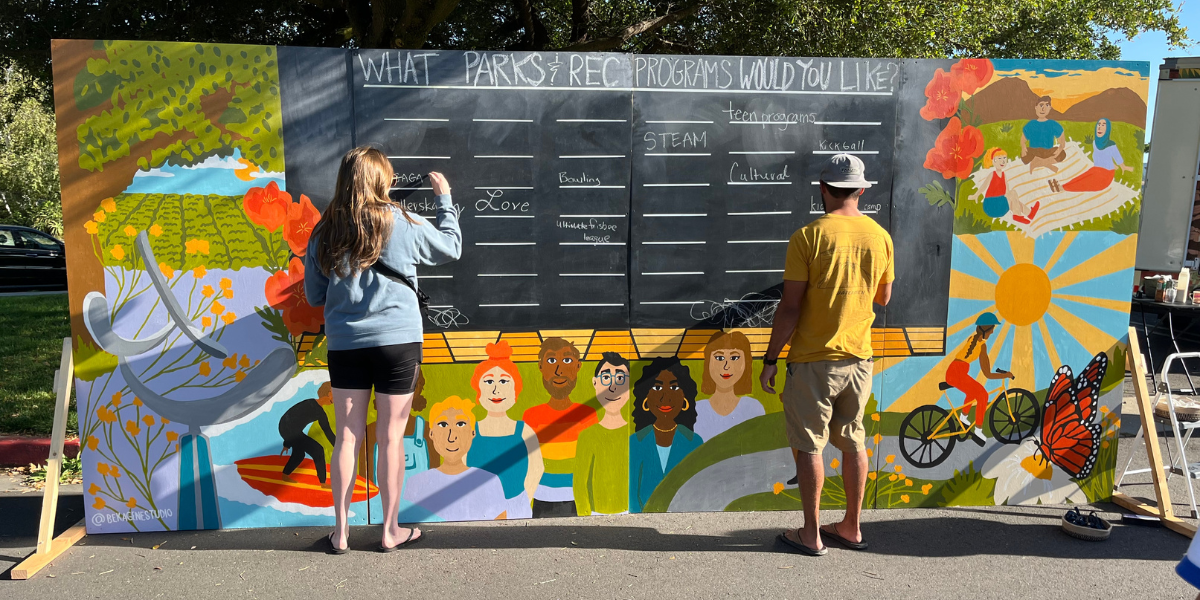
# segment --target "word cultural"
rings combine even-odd
[[[763,171],[753,167],[741,167],[739,163],[735,161],[732,164],[729,171],[729,182],[781,182],[789,180],[788,166],[784,165],[781,171]]]

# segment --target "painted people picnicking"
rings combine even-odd
[[[1041,96],[1034,106],[1035,119],[1029,121],[1022,127],[1021,142],[1021,160],[1030,167],[1028,171],[1032,174],[1036,168],[1046,168],[1054,172],[1058,171],[1058,166],[1066,157],[1066,140],[1064,127],[1057,121],[1048,118],[1052,111],[1052,105],[1050,96]]]
[[[596,411],[591,407],[571,401],[570,394],[576,387],[581,358],[579,351],[572,343],[562,338],[551,337],[544,340],[539,351],[539,366],[543,385],[551,397],[547,403],[528,408],[524,413],[523,420],[536,434],[545,468],[533,499],[532,512],[534,517],[551,517],[576,516],[577,510],[574,502],[573,483],[577,443],[579,433],[597,422]]]
[[[469,464],[497,475],[503,484],[508,518],[528,518],[532,516],[531,502],[544,471],[541,449],[533,429],[523,421],[515,420],[508,416],[508,411],[516,404],[523,387],[523,382],[516,364],[511,361],[512,349],[507,340],[486,345],[487,359],[476,366],[471,380],[477,394],[477,402],[487,411],[487,415],[476,424],[476,436],[467,459]]]
[[[405,470],[405,434],[422,354],[423,324],[415,287],[416,264],[437,265],[459,259],[462,248],[462,237],[447,181],[439,172],[428,175],[438,204],[435,222],[430,223],[391,201],[388,194],[395,175],[390,161],[378,148],[362,147],[349,151],[342,159],[332,200],[310,238],[305,257],[304,295],[312,306],[324,306],[330,380],[337,425],[331,472],[336,529],[327,538],[330,553],[341,554],[348,550],[348,510],[356,480],[355,463],[363,438],[373,388],[378,417],[375,425],[379,447],[377,470],[385,522],[380,549],[387,552],[422,538],[419,528],[399,528],[397,517]],[[378,263],[399,277],[394,280],[379,269]]]
[[[831,538],[852,549],[866,549],[859,525],[868,469],[863,414],[870,396],[874,366],[871,332],[874,315],[872,304],[886,306],[890,300],[894,275],[893,245],[889,233],[857,209],[862,194],[870,187],[863,162],[854,155],[840,154],[831,157],[822,169],[819,186],[826,214],[795,232],[789,242],[785,267],[783,297],[774,316],[771,336],[760,377],[764,392],[775,393],[776,363],[785,344],[791,342],[787,359],[787,376],[782,395],[787,437],[795,455],[804,516],[803,527],[779,534],[778,540],[804,554],[818,556],[828,552],[821,538]],[[843,482],[847,506],[842,522],[820,528],[819,506],[825,471],[821,451],[828,442],[843,452]]]
[[[577,511],[580,516],[596,514],[616,514],[628,512],[629,500],[629,480],[627,470],[629,462],[629,423],[622,413],[630,397],[630,361],[616,352],[604,352],[596,367],[592,381],[597,400],[603,409],[603,417],[596,423],[581,432],[578,437],[573,487]]]

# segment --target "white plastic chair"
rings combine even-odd
[[[1170,461],[1169,467],[1165,465],[1168,481],[1173,474],[1186,474],[1188,478],[1188,487],[1192,518],[1200,518],[1200,513],[1197,509],[1196,495],[1191,480],[1200,478],[1200,463],[1189,463],[1185,453],[1186,445],[1196,429],[1200,428],[1200,421],[1182,421],[1177,417],[1174,393],[1169,384],[1168,374],[1173,363],[1177,360],[1193,358],[1200,359],[1200,352],[1171,353],[1165,360],[1161,373],[1161,385],[1155,396],[1153,406],[1157,407],[1165,395],[1168,409],[1168,420],[1154,414],[1154,421],[1169,421],[1173,431],[1173,437],[1179,456],[1175,459],[1171,441],[1167,441],[1167,450]],[[1150,469],[1128,470],[1136,452],[1132,452],[1125,468],[1114,487],[1119,488],[1125,475],[1150,472]],[[1140,427],[1134,439],[1135,444],[1143,438],[1144,430]]]

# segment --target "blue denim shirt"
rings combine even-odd
[[[329,350],[344,350],[418,342],[423,341],[423,324],[415,293],[406,285],[389,279],[370,269],[341,278],[332,272],[327,276],[321,272],[316,257],[318,237],[314,235],[310,240],[305,257],[305,292],[310,305],[324,306],[325,330]],[[380,256],[380,262],[407,277],[416,284],[416,264],[434,266],[457,260],[461,256],[462,238],[457,216],[449,194],[436,196],[437,212],[434,223],[415,215],[416,224],[409,222],[397,207],[394,211],[393,231]]]

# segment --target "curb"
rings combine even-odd
[[[22,436],[0,436],[0,467],[18,467],[33,464],[44,465],[49,455],[51,441],[49,437]],[[64,455],[73,458],[79,456],[80,447],[78,438],[72,438],[64,441]]]

